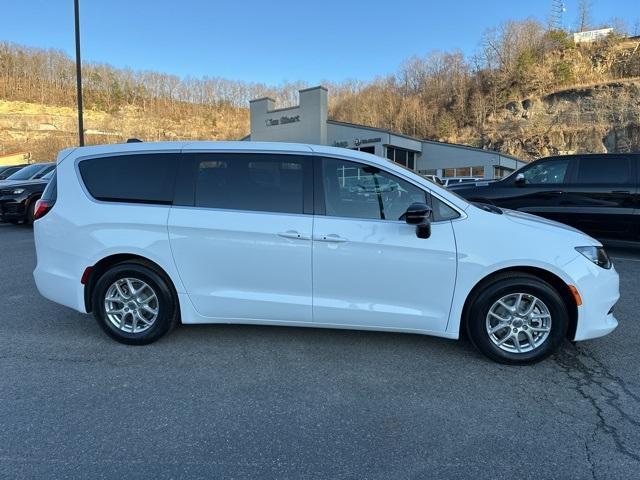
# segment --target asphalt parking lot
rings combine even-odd
[[[557,356],[531,367],[507,367],[487,361],[468,343],[412,335],[313,329],[240,326],[182,326],[154,345],[130,348],[107,339],[90,316],[84,316],[40,298],[32,278],[35,256],[31,228],[0,225],[0,475],[4,478],[344,478],[390,479],[423,478],[509,479],[514,478],[640,478],[640,253],[612,249],[615,265],[621,275],[622,299],[616,308],[620,327],[608,337],[565,347]]]

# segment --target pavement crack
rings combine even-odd
[[[565,348],[553,357],[557,366],[572,382],[571,388],[591,405],[597,418],[591,441],[595,443],[599,432],[603,433],[610,437],[619,453],[640,463],[640,455],[635,448],[630,448],[625,444],[624,437],[611,415],[607,415],[606,408],[613,409],[619,416],[619,422],[632,426],[632,430],[640,426],[640,421],[633,415],[623,408],[622,404],[640,405],[640,396],[632,391],[620,377],[614,374],[588,350],[579,346]],[[592,473],[595,479],[594,462],[586,440],[585,446]]]
[[[591,451],[589,446],[589,442],[585,439],[584,445],[585,447],[586,458],[590,468],[591,476],[594,480],[598,479],[597,478],[595,470],[595,466],[594,462],[592,458]],[[594,431],[592,435],[592,441],[595,441],[596,431],[598,430],[594,429]]]

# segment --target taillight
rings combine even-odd
[[[91,274],[92,268],[93,267],[87,267],[84,271],[81,277],[80,283],[83,285],[86,285],[88,281]]]
[[[41,199],[36,202],[34,212],[34,220],[40,219],[50,211],[53,205],[54,204],[46,200]]]

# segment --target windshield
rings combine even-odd
[[[32,164],[21,169],[8,177],[7,176],[7,180],[26,180],[32,177],[43,168],[43,164]]]

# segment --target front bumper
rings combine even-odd
[[[4,222],[25,220],[26,216],[28,199],[17,196],[0,196],[0,221]]]
[[[612,310],[619,299],[619,276],[613,265],[611,269],[604,269],[595,265],[583,258],[578,258],[572,262],[572,277],[577,279],[575,285],[579,292],[583,302],[578,308],[578,318],[574,340],[579,341],[596,338],[609,334],[619,325]]]

